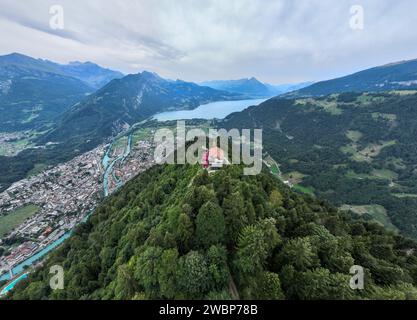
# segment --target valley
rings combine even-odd
[[[114,193],[130,180],[140,173],[154,166],[153,153],[153,137],[155,130],[159,127],[165,127],[170,124],[163,122],[159,123],[151,120],[135,124],[129,129],[115,137],[110,144],[102,145],[67,162],[46,170],[15,183],[6,190],[0,194],[0,222],[2,226],[0,238],[0,246],[3,250],[0,256],[0,281],[11,279],[10,269],[16,275],[37,265],[51,251],[72,235],[72,231],[81,223],[85,222],[97,206],[107,197]],[[209,125],[197,120],[197,127]],[[12,219],[12,223],[5,222]]]
[[[145,128],[131,131],[116,137],[110,145],[102,145],[72,160],[15,183],[5,191],[0,194],[0,222],[2,226],[0,244],[4,250],[0,257],[0,281],[10,278],[9,270],[16,274],[37,262],[47,253],[67,238],[78,224],[86,220],[88,216],[103,199],[114,192],[133,177],[153,165],[152,140],[152,129]],[[10,219],[12,223],[5,222]]]
[[[415,252],[417,248],[417,154],[417,94],[413,81],[393,81],[413,76],[415,61],[371,69],[347,77],[311,84],[294,84],[292,93],[253,78],[205,82],[203,86],[180,80],[165,79],[152,72],[145,71],[125,76],[91,63],[73,63],[62,65],[18,55],[0,57],[0,72],[26,81],[24,74],[36,71],[35,92],[49,94],[48,85],[55,80],[53,91],[56,97],[28,95],[32,100],[22,100],[14,81],[1,81],[3,106],[15,107],[14,119],[9,118],[0,139],[0,287],[5,298],[92,299],[301,299],[377,299],[381,297],[417,297]],[[189,129],[263,129],[263,171],[254,177],[242,174],[242,165],[222,166],[210,171],[200,165],[156,165],[154,158],[155,143],[153,137],[159,128],[176,130],[176,120],[185,120]],[[348,286],[349,269],[355,262],[365,267],[371,279],[365,292],[352,292]],[[66,291],[56,292],[45,285],[48,268],[58,261],[66,266]],[[63,101],[49,113],[48,103],[56,103],[55,98]],[[264,99],[277,90],[283,90],[283,95]],[[72,88],[77,94],[61,90]]]

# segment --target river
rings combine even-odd
[[[121,163],[123,163],[127,156],[130,154],[132,145],[132,134],[129,134],[128,139],[128,140],[124,153],[120,155],[114,160],[109,164],[111,158],[109,157],[109,153],[112,148],[114,142],[110,144],[104,157],[102,162],[104,169],[105,167],[105,172],[103,178],[103,185],[104,195],[106,198],[109,194],[109,190],[108,183],[109,175],[111,174],[116,182],[117,188],[122,187],[123,183],[114,173],[114,172],[113,168],[116,163],[116,162],[121,161]]]

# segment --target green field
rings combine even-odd
[[[39,163],[37,164],[35,164],[34,168],[29,171],[27,175],[27,177],[30,177],[38,174],[44,171],[48,166],[47,164]]]
[[[379,170],[376,169],[372,170],[371,174],[358,174],[352,170],[348,171],[345,176],[352,179],[379,179],[388,180],[392,181],[397,179],[398,178],[398,174],[390,170],[386,169],[381,169]]]
[[[389,121],[395,121],[397,118],[398,117],[394,114],[387,114],[375,112],[376,113],[372,113],[372,116],[374,120],[378,120],[381,119]]]
[[[38,207],[34,205],[29,205],[22,207],[12,212],[5,216],[0,217],[0,237],[2,237],[11,231],[22,223],[27,219],[39,211],[39,207]]]
[[[370,175],[366,174],[358,174],[352,170],[349,170],[346,174],[345,176],[348,178],[354,179],[358,179],[362,180],[365,179],[370,179],[374,178]]]
[[[401,193],[397,193],[395,194],[391,194],[394,196],[398,198],[417,198],[417,194],[411,194]]]
[[[310,98],[306,98],[308,99],[300,99],[296,100],[296,104],[298,105],[305,106],[310,104],[320,108],[324,111],[330,113],[330,114],[335,116],[343,114],[343,110],[339,108],[337,103],[336,100],[331,101],[327,100],[317,100]]]
[[[357,142],[362,138],[363,134],[359,131],[350,130],[346,132],[346,134],[347,138],[351,140],[351,141],[356,143]]]
[[[279,176],[280,174],[279,167],[278,169],[277,164],[276,166],[275,164],[271,166],[271,171],[274,175]]]
[[[315,190],[311,187],[308,187],[300,185],[295,185],[294,187],[293,185],[293,190],[294,190],[301,193],[307,194],[311,196],[315,196],[314,191]]]
[[[27,139],[25,138],[23,139],[18,140],[11,142],[7,142],[0,145],[0,155],[3,156],[14,156],[25,149],[30,147],[34,145]]]
[[[110,153],[111,155],[116,157],[117,156],[123,154],[126,147],[128,141],[128,137],[127,136],[123,136],[119,138],[113,143],[112,149]]]
[[[350,211],[354,212],[359,215],[368,214],[372,216],[376,222],[380,223],[388,229],[394,231],[398,231],[398,230],[391,222],[387,214],[387,211],[383,206],[374,204],[376,205],[365,205],[361,206],[349,205],[344,205],[339,209],[346,211]]]
[[[366,93],[364,93],[357,98],[357,102],[359,102],[359,106],[361,107],[365,107],[372,104],[379,103],[383,102],[386,98],[381,96],[375,96],[369,95]]]
[[[405,95],[413,95],[417,93],[417,91],[415,90],[392,90],[394,91],[390,91],[390,93],[402,96]]]
[[[374,170],[372,171],[372,175],[378,178],[388,180],[394,180],[398,179],[398,174],[390,170],[386,169],[381,169],[379,170]]]
[[[136,145],[138,141],[149,139],[149,138],[151,134],[151,129],[149,128],[142,128],[135,131],[134,132],[132,136],[132,145]]]
[[[357,143],[352,143],[348,145],[344,146],[339,149],[342,153],[346,154],[351,155],[351,159],[358,162],[372,162],[373,158],[377,157],[384,148],[392,146],[396,144],[396,140],[392,140],[390,141],[383,141],[378,144],[374,143],[375,144],[369,144],[363,149],[359,151]],[[350,133],[351,138],[354,137]],[[359,137],[356,134],[355,138]]]

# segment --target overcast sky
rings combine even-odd
[[[134,73],[144,70],[154,71],[165,77],[193,81],[217,79],[234,79],[254,76],[263,81],[274,83],[284,83],[326,79],[354,72],[369,67],[396,61],[417,58],[417,0],[337,0],[148,0],[67,0],[0,0],[0,54],[16,52],[63,63],[76,60],[93,62],[128,73]],[[61,5],[64,10],[64,30],[54,30],[50,26],[50,5]],[[355,31],[350,27],[351,5],[361,5],[364,10],[364,29]]]

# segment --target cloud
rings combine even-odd
[[[315,1],[311,0],[210,0],[106,1],[94,0],[64,1],[48,0],[26,1],[2,0],[0,18],[0,53],[19,52],[61,62],[76,60],[88,60],[126,72],[137,72],[144,69],[155,71],[166,77],[198,81],[209,79],[225,79],[255,76],[265,81],[276,83],[326,79],[376,65],[398,60],[416,58],[417,46],[414,13],[417,9],[417,1],[405,0],[394,3],[389,0],[341,0],[336,3],[332,0]],[[49,7],[57,4],[64,7],[65,30],[53,30],[49,28]],[[357,4],[364,6],[365,22],[363,30],[352,30],[349,25],[351,6]]]

